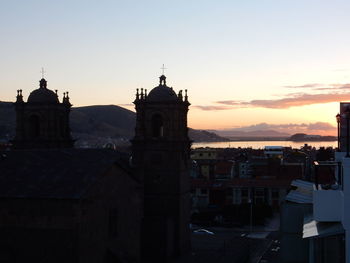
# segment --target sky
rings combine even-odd
[[[187,89],[191,105],[188,118],[190,127],[199,129],[270,128],[286,132],[304,131],[310,134],[335,134],[335,115],[339,112],[339,101],[350,101],[350,15],[350,1],[300,0],[249,0],[209,1],[203,0],[151,1],[116,1],[62,0],[58,1],[12,0],[0,0],[0,101],[14,101],[17,89],[22,89],[25,98],[38,86],[43,66],[50,90],[58,89],[60,94],[69,90],[71,102],[76,106],[115,104],[133,110],[132,102],[135,97],[136,88],[144,88],[149,90],[158,85],[162,64],[166,67],[167,84],[177,91]]]

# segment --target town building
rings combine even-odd
[[[291,188],[284,201],[281,206],[280,215],[280,252],[279,259],[281,263],[294,262],[307,263],[309,259],[309,241],[303,238],[303,232],[304,218],[309,218],[309,215],[312,215],[313,189],[314,183],[302,180],[293,180],[291,183]]]
[[[303,184],[308,186],[306,191],[298,190],[298,195],[292,192],[286,197],[286,205],[282,211],[281,216],[281,228],[282,238],[285,242],[281,242],[281,262],[340,263],[350,263],[350,214],[349,210],[350,200],[350,174],[349,133],[350,103],[345,102],[340,104],[340,113],[337,117],[338,121],[338,139],[339,145],[338,150],[335,154],[334,160],[316,161],[313,168],[314,171],[313,182],[304,182]],[[294,239],[291,239],[291,233],[295,234]],[[289,203],[293,203],[293,208],[292,210]],[[305,209],[305,204],[309,205],[308,209]],[[299,247],[303,248],[300,250],[295,250]],[[293,214],[293,218],[289,216]]]
[[[283,151],[278,146],[278,152],[273,150],[273,155],[266,154],[266,150],[256,151],[248,154],[238,150],[235,155],[230,158],[222,158],[221,149],[214,149],[204,148],[194,149],[191,156],[196,165],[197,173],[192,173],[191,184],[192,190],[192,202],[193,210],[203,209],[209,207],[207,206],[222,208],[226,206],[246,204],[250,202],[257,205],[267,204],[277,210],[281,202],[283,201],[292,180],[305,178],[305,162],[290,158],[282,158]],[[290,156],[289,152],[285,157]]]
[[[268,157],[279,157],[279,158],[283,157],[283,147],[281,146],[265,146],[264,149],[264,155]]]

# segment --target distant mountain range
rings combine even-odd
[[[78,144],[83,142],[98,145],[105,143],[106,141],[110,141],[114,142],[118,140],[126,142],[133,137],[135,124],[136,114],[131,111],[121,107],[113,105],[99,105],[97,106],[73,107],[71,113],[70,118],[73,137],[77,139]],[[10,139],[14,137],[15,131],[15,112],[13,103],[9,102],[0,102],[0,139]],[[214,133],[202,130],[189,129],[189,135],[190,139],[196,142],[211,141],[222,141],[229,140]]]
[[[281,139],[290,137],[290,134],[286,133],[284,133],[272,130],[265,130],[245,131],[232,129],[230,130],[210,130],[210,131],[215,133],[219,135],[219,136],[223,136],[234,140],[236,139],[251,138],[281,138]]]

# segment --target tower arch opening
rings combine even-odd
[[[157,113],[152,116],[152,121],[151,119],[152,125],[152,137],[156,138],[160,138],[164,136],[164,128],[163,117],[159,114]]]
[[[34,138],[36,138],[40,136],[40,119],[38,115],[31,115],[29,118],[29,135]]]

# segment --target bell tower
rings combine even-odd
[[[136,97],[134,102],[136,110],[136,121],[135,136],[132,141],[133,163],[135,174],[143,183],[144,197],[144,213],[142,237],[142,256],[146,262],[157,260],[165,263],[168,259],[182,255],[190,249],[190,232],[189,228],[190,212],[190,187],[189,180],[190,146],[191,142],[188,137],[187,116],[189,104],[186,90],[184,96],[180,90],[177,95],[172,88],[166,85],[166,77],[162,75],[158,86],[152,89],[147,96],[147,90],[137,90]]]
[[[63,101],[60,103],[58,99],[57,90],[55,92],[47,88],[47,82],[43,77],[40,81],[40,87],[30,93],[30,94],[26,103],[23,99],[22,90],[17,90],[16,102],[14,103],[16,112],[16,136],[12,142],[15,149],[37,149],[60,148],[66,148],[73,147],[73,141],[70,134],[69,121],[69,115],[71,107],[69,100],[68,92],[64,93]]]

